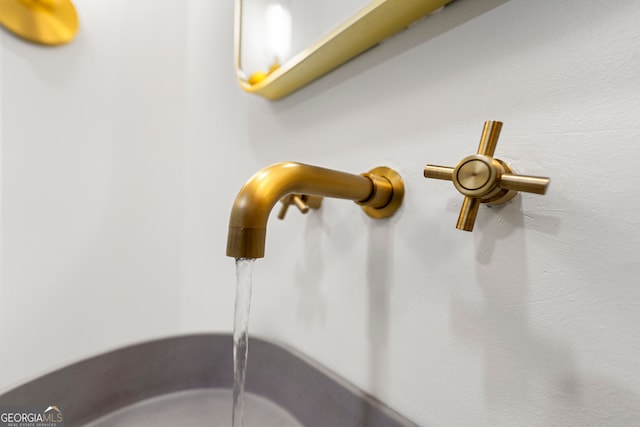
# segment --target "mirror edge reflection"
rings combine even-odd
[[[240,60],[241,54],[241,46],[242,0],[235,0],[235,64],[237,81],[243,90],[273,100],[282,98],[299,89],[374,46],[386,38],[400,31],[419,19],[441,8],[454,0],[373,0],[368,4],[315,43],[296,55],[256,84],[249,84],[243,77]]]

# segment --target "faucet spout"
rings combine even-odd
[[[234,202],[230,216],[226,255],[237,258],[264,258],[267,221],[274,205],[283,197],[289,194],[296,193],[351,200],[362,206],[366,214],[374,218],[384,218],[392,216],[401,205],[404,194],[404,185],[402,179],[398,173],[388,167],[379,167],[361,175],[357,175],[294,162],[283,162],[266,167],[255,174],[240,190]]]

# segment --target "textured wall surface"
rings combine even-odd
[[[233,77],[233,2],[105,1],[76,0],[83,28],[74,44],[46,50],[1,33],[2,283],[0,290],[0,390],[52,369],[112,348],[160,336],[199,331],[230,331],[232,324],[235,274],[233,261],[224,255],[228,213],[237,190],[255,171],[274,162],[294,160],[359,174],[379,165],[392,166],[404,176],[407,194],[402,210],[390,221],[372,221],[353,202],[326,199],[320,211],[270,221],[265,259],[256,263],[250,332],[294,346],[423,425],[631,425],[640,423],[640,289],[638,285],[640,237],[636,195],[640,101],[640,6],[634,0],[541,2],[518,0],[460,0],[282,101],[270,102],[241,92]],[[473,234],[454,229],[461,198],[450,183],[422,178],[425,163],[452,165],[475,150],[484,120],[505,121],[496,155],[519,172],[552,177],[547,196],[523,194],[503,208],[482,208]]]

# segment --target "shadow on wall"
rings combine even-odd
[[[366,262],[367,306],[367,340],[368,374],[369,392],[375,395],[384,390],[388,381],[388,373],[390,369],[389,354],[390,297],[393,273],[393,246],[394,228],[397,218],[387,220],[373,220],[367,219],[368,225],[367,257]],[[308,217],[304,251],[304,263],[295,265],[295,281],[302,284],[299,296],[297,318],[308,325],[321,324],[325,322],[327,310],[327,301],[321,290],[322,275],[324,269],[321,239],[323,235],[329,234],[322,218],[322,208]],[[363,404],[360,415],[365,425],[378,425],[370,406]]]
[[[318,209],[311,215],[307,215],[306,227],[304,241],[304,263],[298,262],[294,267],[294,281],[299,284],[299,300],[297,306],[297,319],[308,325],[323,324],[326,318],[327,308],[327,301],[322,292],[321,284],[324,270],[324,263],[322,253],[322,236],[329,234],[323,220],[323,209]]]
[[[389,359],[390,333],[390,296],[393,283],[394,244],[395,226],[402,214],[402,209],[392,218],[382,220],[362,217],[366,224],[368,240],[366,244],[366,302],[367,318],[365,322],[367,337],[366,361],[368,368],[368,391],[374,396],[384,391],[388,383],[388,374],[391,368]],[[331,231],[323,218],[324,209],[320,209],[306,216],[306,226],[302,259],[295,265],[294,282],[300,283],[297,307],[297,319],[307,325],[325,324],[327,312],[327,299],[322,290],[323,273],[325,268],[322,254],[323,238],[331,234]],[[379,417],[372,409],[370,405],[362,405],[357,418],[365,425],[381,425]]]
[[[528,271],[524,223],[525,217],[521,211],[521,196],[517,196],[512,203],[502,208],[491,208],[491,214],[479,215],[476,226],[476,251],[477,285],[485,301],[480,305],[474,305],[454,295],[452,303],[452,326],[456,334],[480,346],[484,352],[484,395],[488,412],[485,422],[495,422],[498,417],[503,420],[515,413],[519,414],[522,420],[537,420],[544,425],[640,425],[640,397],[612,382],[586,376],[579,371],[574,351],[566,345],[544,336],[529,326],[529,309],[535,302],[528,296],[528,276],[539,273]],[[506,252],[509,263],[503,262],[500,250]]]
[[[380,223],[371,221],[367,246],[367,274],[366,278],[367,288],[367,327],[369,370],[369,378],[370,392],[376,395],[383,391],[388,381],[388,373],[390,369],[389,354],[390,326],[390,295],[393,284],[392,280],[393,274],[393,252],[394,224],[393,219]],[[364,413],[364,419],[369,421],[371,414]]]

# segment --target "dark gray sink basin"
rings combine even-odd
[[[26,407],[56,405],[64,415],[64,427],[87,426],[96,427],[231,426],[232,350],[231,335],[212,334],[183,336],[148,342],[106,353],[53,372],[0,395],[0,407]],[[374,427],[417,426],[415,424],[308,359],[287,348],[256,338],[250,338],[245,407],[245,427],[276,427],[300,426],[311,427]]]

